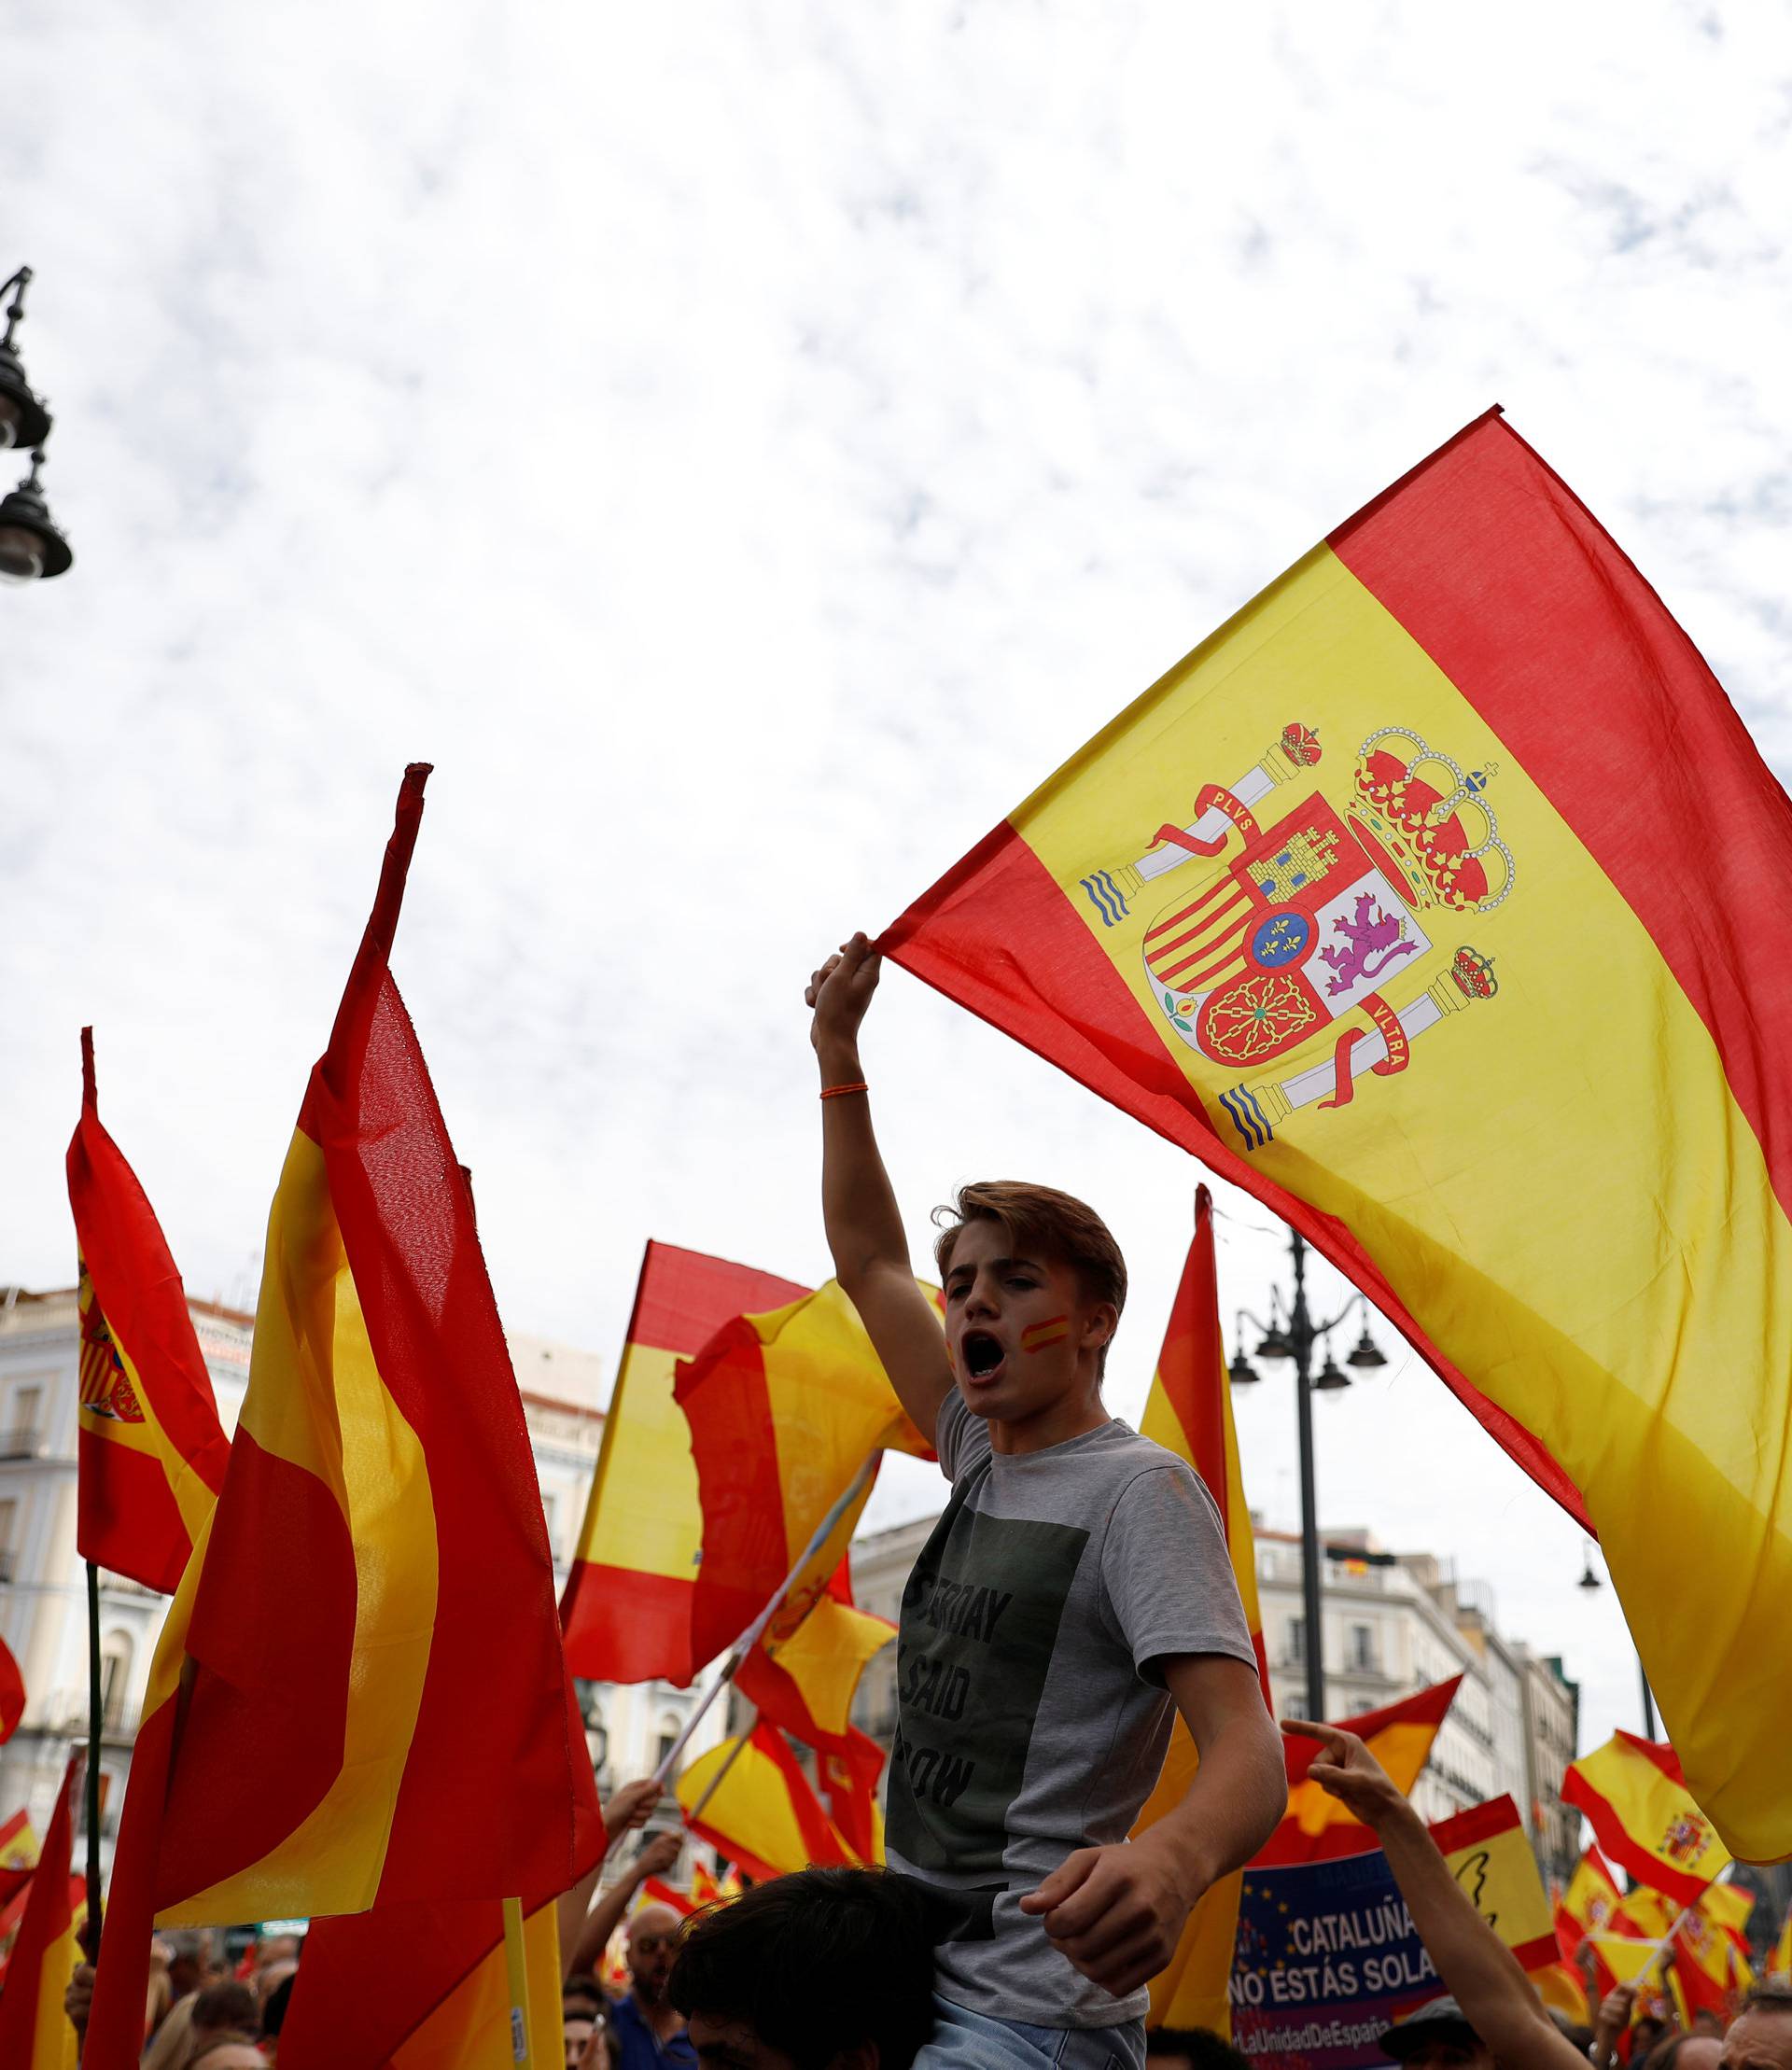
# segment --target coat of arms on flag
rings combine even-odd
[[[1132,863],[1089,873],[1078,886],[1104,930],[1120,926],[1158,880],[1175,877],[1175,893],[1144,928],[1142,954],[1158,1006],[1176,1037],[1208,1060],[1247,1074],[1218,1097],[1248,1151],[1261,1149],[1295,1108],[1347,1105],[1361,1069],[1387,1078],[1407,1070],[1416,1036],[1497,990],[1491,959],[1468,943],[1443,944],[1442,930],[1503,904],[1517,874],[1486,790],[1498,763],[1470,772],[1415,731],[1389,724],[1368,734],[1335,803],[1317,774],[1324,755],[1313,730],[1295,722],[1241,779],[1200,789],[1193,823],[1160,827],[1150,850]],[[1256,808],[1279,788],[1299,782],[1306,793],[1266,824]],[[1297,1061],[1309,1044],[1329,1043],[1330,1055]]]

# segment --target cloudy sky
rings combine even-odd
[[[1784,7],[1302,7],[945,2],[640,8],[316,1],[305,9],[25,0],[9,10],[0,160],[0,263],[36,267],[25,362],[59,413],[46,483],[79,556],[68,580],[0,597],[0,1280],[65,1284],[73,1249],[60,1161],[77,1105],[77,1028],[96,1023],[104,1112],[148,1186],[194,1291],[247,1300],[281,1154],[366,912],[403,763],[437,764],[396,961],[462,1156],[475,1170],[493,1278],[511,1326],[612,1351],[646,1235],[819,1278],[813,1076],[799,991],[811,963],[852,926],[881,927],[1126,701],[1341,518],[1494,400],[1602,514],[1694,636],[1782,776],[1792,766],[1789,197],[1792,20]],[[958,1180],[995,1172],[1049,1177],[1107,1211],[1135,1270],[1113,1398],[1137,1413],[1184,1244],[1195,1169],[1182,1155],[896,972],[868,1033],[868,1063],[915,1229]],[[1504,1622],[1583,1678],[1587,1744],[1638,1720],[1634,1663],[1611,1591],[1578,1592],[1582,1540],[1409,1358],[1321,1409],[1323,1511],[1491,1581]],[[1239,1402],[1248,1490],[1274,1523],[1298,1516],[1287,1386]],[[1279,1244],[1255,1204],[1223,1192],[1226,1302],[1262,1307]],[[917,1468],[879,1493],[886,1521],[934,1499]]]

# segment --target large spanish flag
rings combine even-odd
[[[1782,1739],[1792,1699],[1792,1649],[1771,1643],[1792,1585],[1792,911],[1763,888],[1792,879],[1792,808],[1702,661],[1646,583],[1577,498],[1494,412],[1477,421],[1334,533],[1106,727],[892,926],[880,945],[899,961],[1266,1201],[1366,1293],[1514,1458],[1599,1536],[1693,1794],[1733,1848],[1760,1859],[1792,1853]]]
[[[78,2039],[63,2009],[63,1999],[78,1955],[71,1898],[72,1788],[84,1762],[78,1754],[69,1761],[24,1903],[0,1996],[0,2063],[7,2070],[76,2070]],[[142,2040],[140,1997],[138,2044]]]
[[[67,1151],[66,1173],[79,1255],[78,1550],[83,1557],[160,1591],[173,1593],[224,1478],[229,1451],[182,1284],[159,1224],[135,1174],[99,1120],[91,1028],[81,1031],[83,1095],[80,1117]]]
[[[1184,1460],[1200,1476],[1221,1514],[1236,1579],[1257,1658],[1266,1706],[1273,1710],[1265,1653],[1254,1562],[1254,1541],[1241,1477],[1221,1329],[1211,1193],[1203,1184],[1197,1191],[1195,1230],[1141,1423],[1141,1432]],[[1204,2027],[1230,2036],[1229,1984],[1234,1959],[1242,1870],[1210,1888],[1189,1916],[1174,1957],[1152,1982],[1149,2026]],[[1183,1800],[1199,1763],[1189,1729],[1178,1714],[1160,1777],[1132,1830],[1141,1832]]]
[[[1689,1792],[1674,1747],[1619,1731],[1602,1746],[1574,1762],[1567,1770],[1561,1795],[1586,1815],[1605,1855],[1645,1884],[1685,1905],[1692,1905],[1731,1857]]]
[[[524,1415],[474,1226],[472,1200],[387,962],[428,772],[408,769],[375,903],[324,1056],[312,1074],[270,1218],[249,1381],[223,1491],[184,1574],[153,1665],[130,1778],[88,2051],[88,2070],[128,2070],[138,2050],[149,1925],[346,1913],[389,1905],[558,1893],[601,1854],[604,1829],[554,1615],[552,1564]],[[269,1613],[268,1575],[297,1581]]]
[[[1334,1858],[1373,1850],[1375,1841],[1369,1830],[1308,1774],[1321,1743],[1308,1738],[1285,1738],[1284,1748],[1290,1789],[1289,1811],[1255,1859],[1256,1867]],[[1335,1722],[1337,1727],[1361,1738],[1403,1795],[1410,1795],[1463,1679],[1460,1675],[1365,1713]]]
[[[625,1685],[656,1678],[688,1685],[703,1662],[692,1653],[693,1601],[703,1543],[703,1514],[688,1427],[674,1397],[675,1368],[735,1317],[800,1300],[808,1291],[778,1277],[651,1240],[647,1246],[576,1556],[560,1605],[567,1656],[576,1675]]]
[[[791,1572],[825,1517],[868,1458],[887,1448],[931,1458],[930,1444],[906,1418],[852,1303],[833,1280],[770,1313],[742,1314],[718,1330],[696,1357],[680,1364],[674,1392],[688,1426],[702,1508],[702,1557],[692,1606],[693,1656],[700,1667],[739,1638]],[[872,1490],[869,1481],[809,1561],[769,1628],[775,1643],[794,1629],[829,1586]]]

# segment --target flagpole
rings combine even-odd
[[[85,1787],[87,1836],[86,1875],[88,1916],[84,1937],[88,1961],[97,1964],[102,1923],[100,1855],[101,1741],[103,1728],[103,1699],[99,1627],[100,1623],[98,1569],[93,1559],[86,1560],[90,1663],[90,1724]]]
[[[508,1985],[511,2002],[511,2036],[512,2063],[523,2070],[533,2070],[533,2054],[529,2015],[526,1963],[521,1901],[519,1897],[506,1897],[501,1901]]]
[[[694,1824],[716,1793],[727,1774],[743,1751],[758,1721],[756,1712],[751,1723],[745,1726],[726,1756],[710,1778],[697,1801],[684,1815],[686,1825]]]
[[[879,1456],[875,1449],[868,1454],[847,1487],[826,1513],[791,1570],[754,1621],[737,1640],[715,1683],[706,1692],[682,1730],[653,1773],[652,1782],[663,1788],[679,1764],[679,1757],[716,1699],[729,1685],[800,1577],[860,1494],[869,1486],[876,1471]]]

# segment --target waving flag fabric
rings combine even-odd
[[[1792,1906],[1789,1906],[1778,1937],[1768,1956],[1765,1966],[1765,1977],[1777,1982],[1792,1983]]]
[[[1705,664],[1636,570],[1564,484],[1493,413],[1475,423],[1316,548],[1097,735],[890,928],[889,955],[1268,1203],[1365,1292],[1521,1466],[1598,1535],[1693,1793],[1731,1846],[1761,1859],[1792,1853],[1781,1741],[1792,1700],[1792,1648],[1762,1647],[1792,1589],[1792,1307],[1777,1295],[1792,1272],[1792,910],[1762,890],[1792,878],[1792,809]]]
[[[282,2070],[340,2070],[349,2060],[383,2070],[485,2070],[512,2062],[510,1995],[500,1900],[393,1908],[313,1923],[279,2039]],[[561,2062],[561,1973],[556,1904],[547,1901],[526,1913],[524,1937],[534,2060],[539,2070]]]
[[[779,1643],[768,1637],[751,1651],[736,1675],[736,1687],[768,1725],[801,1739],[815,1751],[820,1789],[834,1825],[861,1861],[882,1862],[882,1821],[875,1796],[885,1755],[875,1741],[850,1723],[850,1707],[865,1665],[896,1636],[896,1626],[853,1605],[846,1562],[841,1563],[830,1587],[794,1630]]]
[[[1735,2011],[1737,1998],[1747,1984],[1748,1966],[1743,1928],[1754,1905],[1753,1894],[1733,1885],[1712,1885],[1680,1916],[1673,1940],[1674,1973],[1688,2011],[1708,2010],[1726,2020]]]
[[[644,1880],[640,1889],[640,1904],[663,1904],[682,1918],[691,1916],[698,1908],[694,1898],[657,1877],[650,1877]]]
[[[1507,1795],[1471,1808],[1429,1828],[1458,1883],[1485,1920],[1528,1972],[1540,1973],[1555,1965],[1558,1953],[1549,1904],[1516,1804]]]
[[[1321,1746],[1317,1741],[1298,1738],[1284,1741],[1290,1796],[1288,1812],[1255,1860],[1259,1866],[1332,1858],[1364,1852],[1375,1846],[1369,1830],[1307,1774]],[[1334,1722],[1363,1740],[1402,1793],[1410,1795],[1463,1679],[1459,1675],[1367,1713]]]
[[[230,1452],[179,1276],[151,1207],[133,1169],[99,1120],[91,1029],[82,1029],[82,1112],[67,1152],[66,1172],[78,1248],[80,1322],[77,1544],[81,1556],[163,1593],[173,1593],[223,1480]]]
[[[1567,1770],[1561,1796],[1586,1815],[1605,1855],[1641,1881],[1684,1905],[1693,1904],[1731,1857],[1687,1789],[1674,1748],[1619,1731],[1601,1748],[1577,1759]]]
[[[408,770],[373,910],[324,1056],[313,1073],[271,1213],[250,1377],[224,1489],[184,1576],[154,1661],[125,1809],[87,2070],[123,2070],[136,2060],[149,1925],[355,1912],[386,1905],[559,1893],[602,1853],[603,1825],[553,1612],[552,1566],[527,1432],[473,1223],[472,1200],[387,962],[427,772]],[[303,1575],[269,1615],[267,1575]]]
[[[689,1426],[703,1512],[702,1559],[693,1601],[693,1655],[699,1667],[737,1640],[789,1574],[816,1530],[868,1457],[887,1448],[931,1458],[930,1446],[904,1415],[855,1308],[834,1280],[771,1313],[743,1314],[724,1325],[678,1373],[675,1396]],[[775,1643],[802,1622],[838,1566],[871,1489],[845,1512],[769,1628]]]
[[[26,1699],[23,1679],[15,1658],[4,1641],[0,1641],[0,1744],[9,1738],[22,1716]],[[0,1849],[4,1848],[5,1829],[0,1827]]]
[[[1605,1930],[1621,1897],[1615,1878],[1596,1846],[1589,1846],[1581,1856],[1556,1911],[1557,1941],[1564,1961],[1571,1961],[1588,1932]]]
[[[756,1880],[763,1881],[810,1866],[855,1866],[859,1858],[829,1819],[781,1732],[763,1720],[755,1726],[737,1756],[732,1738],[697,1758],[678,1777],[674,1787],[690,1830]],[[726,1771],[700,1815],[695,1811],[711,1781],[725,1764]]]
[[[75,1937],[70,1874],[73,1828],[70,1795],[83,1762],[78,1755],[68,1763],[25,1901],[0,1995],[0,2063],[7,2070],[74,2070],[77,2060],[77,2036],[63,2010],[63,1999],[78,1953]],[[137,2042],[141,2043],[142,2002],[139,1998]]]
[[[703,1515],[688,1426],[673,1397],[677,1362],[698,1352],[716,1332],[737,1316],[798,1301],[808,1290],[780,1278],[705,1255],[649,1241],[578,1548],[561,1605],[567,1656],[575,1674],[624,1685],[658,1678],[687,1685],[703,1663],[693,1653],[693,1604],[703,1539]]]
[[[1196,1227],[1140,1427],[1142,1434],[1183,1458],[1199,1474],[1221,1514],[1236,1578],[1256,1655],[1266,1705],[1273,1710],[1258,1602],[1253,1536],[1241,1478],[1220,1321],[1211,1194],[1203,1184],[1196,1194]],[[1151,1984],[1150,2026],[1205,2027],[1228,2036],[1231,2033],[1228,1985],[1233,1965],[1242,1871],[1223,1879],[1204,1895],[1186,1923],[1177,1952]],[[1157,1785],[1141,1810],[1133,1833],[1143,1831],[1183,1800],[1199,1762],[1192,1738],[1179,1714]]]

